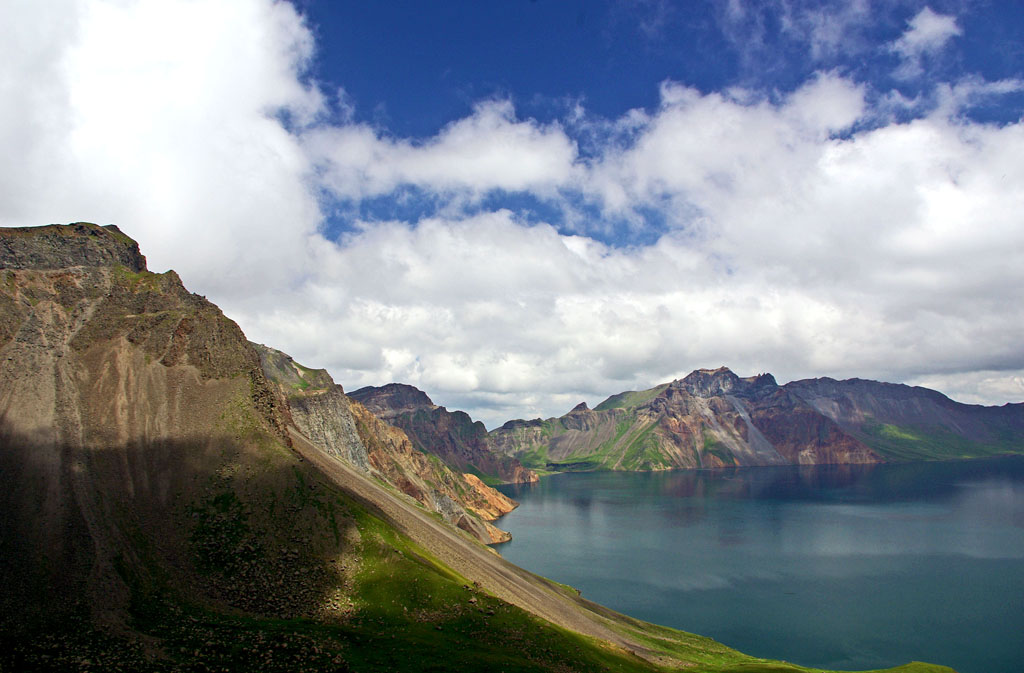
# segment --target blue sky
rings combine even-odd
[[[905,107],[888,106],[880,117],[858,120],[857,130],[916,117],[939,106],[937,85],[971,76],[989,82],[1015,80],[1024,60],[1024,11],[1010,3],[920,2],[746,2],[649,0],[586,2],[517,1],[513,2],[369,3],[305,0],[296,6],[306,15],[318,45],[309,75],[323,85],[333,115],[374,126],[385,134],[422,140],[431,138],[450,122],[469,116],[482,100],[512,101],[517,117],[566,126],[584,159],[604,153],[610,138],[595,126],[637,110],[654,110],[660,104],[659,85],[678,82],[706,94],[740,87],[766,100],[780,100],[820,73],[828,72],[863,85],[865,98],[878,107],[897,94],[915,103]],[[393,197],[364,200],[357,204],[362,217],[414,220],[437,210],[438,202],[414,190]],[[1007,123],[1019,120],[1024,94],[1020,89],[995,96],[979,95],[956,114],[981,123]],[[555,224],[562,232],[573,232],[562,213],[525,193],[490,193],[488,208],[505,206],[533,220]],[[643,213],[643,227],[606,226],[586,233],[614,246],[650,243],[665,231],[657,208]],[[328,218],[332,232],[350,227],[350,212]],[[900,42],[914,32],[919,42]]]
[[[15,0],[0,9],[0,226],[84,220],[116,224],[139,241],[154,270],[176,269],[191,289],[212,298],[254,339],[282,349],[309,366],[325,367],[348,389],[403,380],[493,426],[510,418],[558,415],[577,404],[724,364],[743,376],[770,370],[782,381],[811,376],[860,377],[927,385],[963,401],[996,404],[1024,400],[1024,161],[1024,14],[1015,3],[982,2],[735,0],[676,3],[658,0],[356,3],[319,0],[55,0],[45,3]]]
[[[931,3],[725,2],[561,2],[521,0],[491,3],[465,1],[437,3],[409,2],[364,3],[306,0],[298,5],[309,17],[319,45],[312,72],[318,79],[344,88],[356,108],[356,120],[379,123],[401,136],[430,136],[449,121],[468,115],[477,101],[488,98],[513,98],[520,114],[543,121],[562,120],[578,101],[592,114],[614,119],[634,108],[657,107],[659,83],[669,78],[707,92],[737,86],[782,93],[794,90],[817,71],[834,68],[857,82],[870,82],[877,93],[895,90],[910,98],[929,90],[929,82],[952,80],[970,72],[990,81],[1018,77],[1023,50],[1024,12],[1012,3],[935,2]],[[961,34],[925,56],[927,71],[914,78],[894,77],[902,56],[890,48],[924,7],[953,19]],[[1020,98],[986,111],[985,117],[1015,122],[1019,115]]]

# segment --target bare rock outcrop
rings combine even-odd
[[[488,544],[507,541],[512,537],[489,523],[514,508],[517,504],[478,479],[469,480],[440,461],[431,459],[413,446],[405,432],[389,424],[343,392],[342,386],[335,383],[326,370],[305,367],[283,352],[260,344],[254,344],[266,375],[277,385],[280,394],[287,402],[290,415],[299,431],[308,439],[328,453],[351,464],[366,473],[378,476],[425,507],[442,515],[445,520]],[[410,405],[420,403],[416,395],[398,391]]]
[[[366,387],[350,393],[351,397],[363,404],[382,419],[404,430],[417,449],[437,456],[454,470],[492,477],[507,483],[529,483],[537,481],[537,474],[522,465],[518,459],[494,450],[490,447],[486,427],[462,411],[450,411],[442,406],[435,405],[425,393],[410,385],[393,383],[378,387]]]

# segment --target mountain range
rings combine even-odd
[[[365,403],[373,413],[404,430],[417,448],[493,481],[534,481],[536,473],[601,470],[658,470],[777,465],[856,464],[914,460],[960,459],[1024,452],[1024,403],[996,407],[962,404],[926,388],[863,380],[806,379],[779,385],[771,373],[741,378],[726,367],[696,370],[685,377],[641,391],[629,391],[612,395],[592,409],[582,402],[560,418],[513,420],[489,432],[465,413],[436,406],[425,393],[409,385],[395,383],[356,390],[351,396]]]
[[[827,378],[800,380],[780,386],[769,373],[743,379],[726,368],[696,370],[683,378],[642,391],[630,391],[611,396],[591,410],[583,402],[561,418],[510,421],[488,434],[491,450],[519,458],[524,465],[542,471],[611,470],[646,470],[791,464],[843,464],[893,461],[971,458],[1024,451],[1024,403],[990,407],[957,403],[938,392],[924,388],[855,379],[840,381]]]
[[[237,325],[205,298],[187,291],[175,272],[151,273],[135,242],[115,227],[80,224],[0,229],[0,610],[0,670],[163,671],[458,671],[805,671],[801,667],[749,657],[708,639],[634,620],[583,599],[576,591],[517,568],[485,544],[506,537],[488,522],[515,505],[481,478],[532,480],[528,465],[598,464],[619,469],[663,467],[669,462],[744,455],[752,461],[803,460],[799,437],[819,437],[813,456],[874,459],[857,436],[871,402],[853,394],[826,424],[829,392],[815,387],[804,398],[761,377],[749,380],[714,371],[642,393],[617,396],[596,410],[579,409],[549,422],[551,443],[507,441],[500,456],[485,454],[501,437],[404,389],[382,397],[366,390],[350,397],[325,371],[303,366],[278,350],[249,342]],[[1012,409],[997,428],[970,415],[955,419],[985,442],[1006,440],[1018,418]],[[428,410],[404,431],[389,405],[406,396]],[[807,417],[793,432],[762,425],[787,405]],[[707,418],[673,439],[673,409]],[[909,409],[896,431],[875,433],[899,442],[919,418]],[[939,666],[912,662],[894,672],[950,671]],[[512,453],[530,457],[526,467]]]

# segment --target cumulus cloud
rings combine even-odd
[[[962,34],[962,30],[958,25],[954,16],[938,14],[926,6],[908,22],[908,27],[904,34],[891,45],[891,49],[901,57],[902,62],[896,73],[899,77],[910,78],[922,73],[921,59],[925,55],[938,52],[953,38]]]
[[[321,128],[306,135],[305,146],[321,172],[326,188],[339,197],[357,199],[386,194],[401,186],[409,185],[432,191],[469,193],[478,196],[491,190],[551,192],[572,180],[577,152],[575,144],[557,125],[543,126],[531,120],[518,121],[509,101],[487,101],[476,106],[472,115],[451,123],[433,138],[421,143],[392,138],[367,125],[356,124]]]
[[[0,22],[20,27],[0,48],[0,224],[21,225],[80,220],[114,222],[139,240],[154,270],[175,267],[191,289],[209,295],[255,339],[279,347],[310,366],[326,366],[347,389],[399,380],[421,386],[439,403],[466,409],[492,426],[510,418],[562,414],[583,398],[592,404],[614,392],[657,384],[701,366],[729,365],[742,374],[771,370],[781,379],[826,375],[931,383],[970,402],[1019,400],[1024,291],[1024,165],[1024,125],[976,125],[957,113],[982,98],[1021,90],[1020,82],[966,78],[937,87],[938,107],[904,102],[914,119],[886,122],[866,87],[835,71],[821,71],[792,91],[700,91],[672,81],[662,83],[659,106],[609,119],[591,118],[582,106],[561,124],[520,117],[510,100],[487,100],[427,138],[401,138],[343,115],[327,120],[321,90],[306,74],[316,46],[309,28],[290,4],[266,0],[164,3],[69,0],[62,3],[9,3],[0,7]],[[344,235],[329,235],[323,213],[339,205],[396,197],[411,187],[436,200],[432,211],[411,221],[347,219]],[[913,20],[899,51],[910,58],[939,49],[959,28],[929,9]],[[507,200],[491,208],[485,196],[524,194],[570,213],[571,223],[538,221]],[[659,235],[614,245],[597,240],[613,221],[625,220],[642,231],[655,218]],[[737,21],[749,10],[734,2]]]
[[[312,167],[297,138],[287,131],[278,115],[286,114],[297,124],[312,122],[322,107],[320,93],[299,76],[314,51],[313,37],[290,3],[222,0],[210,3],[82,2],[4,3],[0,23],[17,28],[0,47],[4,73],[0,109],[4,192],[0,204],[0,223],[8,225],[83,220],[118,223],[136,235],[155,268],[179,267],[193,283],[222,296],[287,283],[306,257],[306,238],[320,222],[319,206],[305,179]]]

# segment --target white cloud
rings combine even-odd
[[[925,7],[908,22],[908,29],[893,45],[894,50],[909,58],[923,53],[936,51],[940,49],[952,38],[962,34],[954,16],[938,14],[929,7]]]
[[[868,0],[844,0],[830,3],[814,2],[807,6],[794,6],[787,3],[782,4],[782,26],[785,33],[807,43],[810,49],[810,56],[814,61],[820,62],[841,53],[855,54],[863,51],[868,47],[861,34],[862,29],[872,24],[872,9]]]
[[[1024,369],[1004,371],[978,371],[955,374],[922,376],[908,381],[909,385],[918,385],[940,390],[957,401],[970,404],[999,404],[1005,400],[1024,401]]]
[[[891,49],[901,56],[902,63],[896,73],[900,77],[908,78],[916,76],[922,72],[921,59],[924,55],[938,52],[952,39],[962,34],[962,30],[958,25],[954,16],[938,14],[926,6],[908,22],[908,28],[900,38],[891,44]]]
[[[994,81],[984,80],[976,75],[966,77],[954,83],[940,83],[936,88],[936,114],[954,117],[966,110],[979,104],[988,102],[995,98],[1024,91],[1024,80],[1014,78]]]
[[[191,283],[221,295],[240,294],[287,282],[306,256],[306,236],[314,232],[321,215],[306,180],[310,165],[298,142],[273,115],[284,110],[300,123],[312,121],[320,109],[320,93],[297,78],[313,51],[312,36],[290,4],[223,0],[216,2],[124,2],[4,3],[0,23],[17,27],[14,43],[3,41],[4,90],[0,106],[4,193],[0,203],[0,223],[9,225],[81,220],[118,223],[136,235],[155,269],[177,266]]]
[[[557,125],[544,126],[532,121],[518,121],[509,101],[488,101],[477,105],[471,116],[451,123],[434,138],[422,143],[390,138],[367,125],[352,125],[322,128],[306,136],[306,147],[323,172],[327,188],[340,197],[361,198],[388,193],[403,185],[411,185],[432,191],[462,191],[480,195],[492,189],[511,191],[549,191],[569,183],[575,171],[576,145]]]
[[[273,344],[312,366],[327,366],[348,389],[395,380],[421,385],[438,403],[464,408],[493,425],[509,418],[562,414],[582,398],[592,403],[621,390],[652,385],[702,366],[729,365],[742,374],[771,370],[781,379],[825,375],[927,381],[990,403],[1018,399],[1024,295],[1024,165],[1024,125],[975,125],[957,115],[980,97],[1021,90],[1020,82],[963,79],[938,89],[939,109],[906,123],[881,123],[864,87],[834,72],[822,72],[789,94],[741,89],[707,93],[666,81],[656,110],[633,110],[616,119],[592,119],[580,108],[563,124],[521,119],[509,101],[485,101],[432,136],[413,140],[353,122],[351,114],[326,123],[320,91],[304,77],[315,47],[310,32],[289,3],[265,1],[163,2],[57,2],[0,5],[0,24],[19,27],[0,47],[0,224],[20,225],[79,220],[115,222],[139,240],[154,269],[177,268],[190,288],[209,295],[255,339]],[[318,196],[323,190],[341,199],[387,198],[408,185],[437,200],[438,211],[418,222],[359,222],[339,241],[325,238]],[[480,211],[481,197],[494,190],[526,192],[565,209],[580,235],[570,236],[506,210]],[[642,228],[651,212],[664,219],[665,233],[654,245],[613,248],[587,237],[622,219]],[[906,54],[938,49],[942,33],[931,17],[911,25]]]

